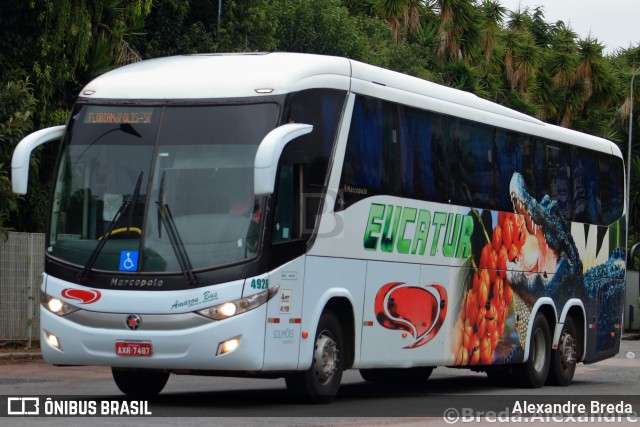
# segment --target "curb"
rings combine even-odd
[[[42,353],[32,353],[16,352],[14,353],[0,353],[0,361],[15,360],[42,360]]]

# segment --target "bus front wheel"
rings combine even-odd
[[[285,378],[288,390],[295,395],[313,403],[327,403],[333,400],[339,389],[344,368],[344,357],[343,336],[339,321],[332,312],[328,311],[322,314],[318,326],[315,339],[312,364],[308,370],[303,372],[297,372]]]
[[[562,330],[557,349],[551,352],[551,360],[549,374],[547,383],[552,385],[567,386],[571,383],[575,372],[578,356],[578,344],[576,327],[571,317],[567,317],[562,327]]]
[[[116,368],[112,368],[112,375],[116,384],[120,391],[127,395],[136,396],[148,397],[157,395],[162,391],[168,380],[170,374],[169,372],[145,370],[131,370]]]
[[[549,328],[546,318],[542,313],[538,312],[535,317],[531,330],[529,346],[529,356],[527,361],[523,364],[516,366],[515,370],[523,387],[535,388],[540,387],[545,384],[549,370],[551,350],[551,342]]]

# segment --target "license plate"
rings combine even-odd
[[[147,357],[152,356],[152,347],[151,343],[147,342],[116,342],[115,348],[115,352],[117,356],[135,357]]]

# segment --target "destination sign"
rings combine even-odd
[[[89,107],[84,118],[84,123],[89,124],[150,124],[153,116],[153,109],[149,108],[121,107]]]

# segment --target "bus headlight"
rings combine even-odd
[[[279,286],[271,287],[265,291],[243,298],[228,302],[201,310],[197,311],[198,314],[216,320],[222,320],[254,309],[265,303],[278,293]]]
[[[80,309],[59,299],[43,293],[41,295],[41,303],[46,309],[59,316],[63,316],[74,312]]]

